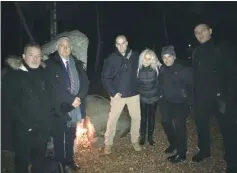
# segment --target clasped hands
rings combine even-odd
[[[78,97],[76,97],[72,104],[73,107],[75,108],[79,106],[80,106],[81,102],[81,99]]]

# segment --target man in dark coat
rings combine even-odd
[[[128,43],[127,39],[124,35],[120,35],[115,38],[116,51],[111,54],[104,62],[102,73],[102,83],[109,95],[111,100],[111,110],[109,114],[105,136],[105,143],[104,154],[111,154],[112,152],[111,148],[112,148],[114,136],[115,136],[116,126],[119,117],[125,105],[129,106],[128,107],[131,118],[131,141],[136,152],[141,150],[138,140],[139,136],[140,122],[141,118],[140,105],[140,98],[138,93],[137,76],[137,71],[139,55],[137,52],[135,52],[128,48]]]
[[[84,67],[83,66],[83,62],[79,60],[72,56],[71,51],[71,46],[70,39],[66,37],[61,37],[57,42],[57,52],[50,56],[50,58],[46,61],[48,74],[50,79],[53,83],[52,91],[53,97],[53,102],[55,109],[55,113],[53,117],[52,126],[51,130],[54,141],[54,147],[56,159],[61,162],[63,166],[67,166],[65,168],[73,170],[78,170],[79,166],[75,163],[73,158],[74,154],[73,147],[74,149],[74,140],[76,136],[76,129],[77,125],[85,116],[85,98],[88,92],[89,86],[89,81]]]
[[[169,142],[169,147],[165,151],[165,153],[170,154],[177,150],[176,154],[172,155],[173,156],[168,157],[168,160],[173,163],[177,163],[186,160],[187,144],[187,130],[186,121],[189,111],[189,106],[192,88],[192,72],[191,68],[186,67],[179,62],[176,58],[176,54],[173,46],[166,46],[162,48],[161,56],[164,62],[160,69],[160,81],[162,99],[160,105],[161,119],[162,125],[166,135]]]
[[[44,166],[44,157],[48,138],[50,134],[51,106],[51,88],[48,84],[47,80],[47,76],[45,72],[45,65],[41,62],[42,58],[41,48],[37,43],[32,43],[25,46],[24,50],[23,59],[9,58],[7,59],[8,69],[2,80],[2,100],[3,104],[2,111],[4,115],[9,117],[10,122],[5,122],[14,128],[15,160],[15,169],[16,173],[27,173],[30,162],[32,163],[31,173],[42,173]]]
[[[225,151],[225,158],[227,162],[227,172],[232,172],[229,170],[236,170],[236,165],[237,161],[236,157],[237,149],[237,142],[236,107],[237,86],[236,85],[237,70],[236,65],[236,55],[233,48],[224,44],[215,43],[211,36],[213,30],[206,24],[200,24],[195,27],[194,32],[197,40],[202,44],[194,50],[193,55],[194,79],[194,97],[195,95],[194,103],[194,115],[197,128],[199,152],[194,156],[192,160],[198,162],[210,156],[211,152],[210,141],[210,115],[215,115],[220,125],[221,132],[222,132]]]

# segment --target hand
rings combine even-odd
[[[81,102],[80,98],[78,97],[77,96],[72,104],[73,107],[75,108],[79,106],[80,106]]]
[[[118,93],[112,98],[116,99],[121,98],[122,94]]]

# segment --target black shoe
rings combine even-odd
[[[176,163],[181,162],[185,160],[186,160],[186,155],[180,155],[176,154],[167,158],[169,162],[170,161],[172,163]]]
[[[73,163],[75,164],[66,165],[65,168],[66,172],[71,173],[72,171],[76,171],[80,169],[80,168],[77,164]]]
[[[148,136],[148,141],[151,146],[154,146],[155,142],[153,139],[153,131],[149,131]]]
[[[145,143],[145,141],[146,135],[141,135],[140,144],[140,145],[144,145]]]
[[[166,154],[171,154],[177,149],[175,147],[171,146],[169,146],[165,151]]]
[[[140,141],[140,145],[144,145],[145,143],[145,139],[141,139]]]
[[[152,138],[151,140],[150,138],[149,143],[151,146],[154,146],[155,142]]]
[[[192,161],[197,162],[199,162],[205,159],[210,157],[210,153],[204,153],[202,152],[200,150],[197,154],[192,157]]]

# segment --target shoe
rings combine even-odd
[[[185,160],[186,160],[186,155],[180,155],[176,154],[167,158],[169,162],[170,161],[172,163],[176,163],[181,162]]]
[[[104,154],[108,155],[112,153],[112,149],[111,151],[112,147],[111,145],[107,145],[109,146],[105,146],[104,149]]]
[[[145,143],[145,139],[141,139],[139,143],[140,145],[144,145]]]
[[[156,145],[155,144],[155,142],[152,138],[152,140],[149,140],[149,144],[152,146]]]
[[[205,159],[210,157],[210,153],[204,153],[200,151],[198,153],[192,157],[192,161],[195,162],[199,162]]]
[[[166,154],[170,154],[175,153],[173,152],[177,149],[175,147],[171,146],[169,146],[165,151]]]
[[[65,172],[68,173],[73,173],[75,171],[80,170],[80,168],[77,164],[73,163],[75,164],[66,165],[65,168]]]
[[[140,143],[134,143],[132,144],[135,151],[141,151],[142,149],[140,145],[138,144]]]
[[[148,140],[150,145],[153,146],[154,146],[155,142],[153,139],[153,131],[149,133],[148,136]]]

